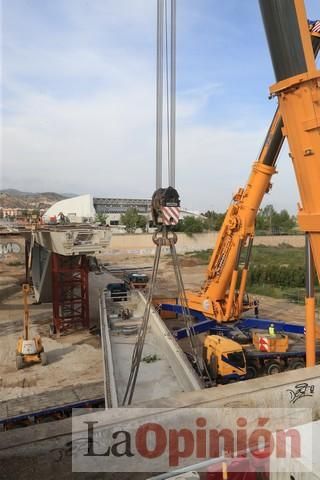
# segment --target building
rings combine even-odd
[[[43,223],[56,223],[63,216],[68,222],[73,223],[81,223],[90,222],[90,223],[95,221],[96,212],[94,206],[92,196],[88,194],[62,200],[55,203],[47,210],[43,216]]]
[[[34,220],[34,216],[38,217],[38,215],[42,215],[45,211],[44,209],[32,208],[8,207],[0,207],[0,218],[6,221],[10,221],[20,223],[29,223]]]
[[[128,199],[106,198],[94,198],[93,203],[97,214],[103,214],[107,216],[107,223],[111,226],[116,226],[120,225],[120,219],[122,214],[126,213],[127,210],[131,208],[135,208],[140,214],[146,216],[149,222],[151,221],[151,200],[147,199]]]
[[[10,208],[0,207],[0,214],[1,218],[5,218],[3,219],[10,218],[14,219],[21,216],[22,216],[23,212],[24,209],[20,208]]]
[[[97,214],[102,214],[107,215],[107,223],[111,226],[116,226],[120,225],[121,214],[124,214],[130,208],[134,208],[142,215],[146,216],[150,227],[151,225],[151,199],[134,199],[102,198],[93,198],[94,207]],[[203,216],[198,212],[192,211],[182,208],[180,209],[180,219],[189,216],[198,218]]]
[[[65,219],[72,223],[93,222],[97,215],[106,215],[106,224],[120,231],[124,231],[124,226],[121,225],[121,215],[127,212],[127,209],[134,208],[142,215],[146,216],[149,227],[152,227],[151,208],[151,199],[110,198],[94,197],[90,195],[82,195],[57,202],[48,209],[43,216],[44,223],[52,223],[59,222],[62,213]],[[187,210],[182,207],[180,217],[192,216],[197,218],[202,217],[200,213]]]

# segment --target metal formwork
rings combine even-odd
[[[54,253],[52,255],[52,286],[53,308],[53,325],[57,334],[63,333],[80,325],[85,328],[89,328],[89,304],[88,281],[88,261],[85,255],[65,256]]]

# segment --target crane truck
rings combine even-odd
[[[211,378],[216,382],[224,384],[233,381],[251,379],[265,375],[272,375],[287,370],[293,370],[306,367],[306,352],[304,343],[300,338],[298,341],[294,340],[287,350],[283,350],[283,344],[288,344],[288,336],[282,334],[278,334],[275,339],[275,344],[271,352],[265,349],[259,351],[259,346],[253,343],[248,338],[248,343],[243,345],[231,339],[218,335],[207,335],[204,341],[203,354],[208,367]],[[270,336],[257,332],[253,332],[253,334],[265,339],[266,343],[270,340]],[[317,349],[317,360],[320,360],[320,344]]]
[[[320,75],[316,68],[315,59],[320,48],[320,34],[312,29],[312,22],[307,21],[303,0],[259,0],[277,81],[270,89],[271,97],[278,97],[278,107],[274,116],[257,160],[253,165],[247,184],[236,192],[228,209],[207,269],[206,279],[199,292],[186,292],[188,307],[196,322],[192,328],[194,333],[211,332],[204,340],[204,358],[213,376],[222,380],[252,378],[260,373],[271,374],[287,368],[298,368],[307,365],[314,365],[316,360],[316,337],[320,339],[320,332],[315,323],[315,306],[312,274],[314,261],[317,273],[320,279],[320,197],[319,193],[320,177]],[[305,231],[307,244],[306,327],[267,319],[243,318],[242,314],[253,306],[253,299],[244,300],[247,276],[254,236],[256,216],[264,196],[272,187],[271,180],[276,171],[276,164],[285,136],[288,141],[301,198],[298,217],[301,230]],[[307,347],[301,342],[283,352],[263,352],[253,346],[252,340],[255,328],[261,331],[267,330],[271,323],[275,323],[277,332],[282,336],[286,333],[305,335]],[[181,313],[180,305],[162,304],[160,309]],[[175,332],[176,339],[180,339],[190,334],[187,327]],[[240,274],[240,258],[243,247],[247,246],[245,263]],[[238,334],[247,336],[248,345],[244,346],[237,342]],[[231,357],[237,361],[230,362]]]

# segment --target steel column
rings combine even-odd
[[[305,300],[306,310],[306,363],[307,367],[314,366],[316,361],[316,347],[315,338],[316,334],[315,315],[315,307],[314,284],[314,266],[312,252],[310,242],[309,234],[306,233],[306,296]]]

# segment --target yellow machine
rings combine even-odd
[[[246,378],[247,373],[246,364],[246,359],[244,353],[240,344],[230,339],[216,335],[208,335],[205,340],[204,345],[204,360],[206,361],[211,379],[218,381],[218,379],[225,381],[232,379],[238,380]]]
[[[24,307],[23,330],[23,336],[18,339],[16,350],[16,365],[17,369],[23,368],[25,364],[37,363],[41,362],[42,366],[47,364],[47,356],[45,352],[42,344],[41,337],[37,335],[31,339],[29,337],[29,312],[28,297],[30,290],[29,284],[23,284],[22,290],[23,294]]]
[[[281,334],[277,334],[272,337],[264,332],[254,332],[253,338],[253,342],[249,341],[245,344],[241,344],[228,338],[218,335],[209,335],[205,337],[203,348],[203,356],[211,379],[217,383],[227,383],[231,381],[236,381],[255,378],[259,376],[271,375],[288,370],[293,370],[305,367],[306,355],[306,348],[304,342],[302,341],[289,345],[288,340],[288,336]],[[318,349],[317,354],[320,360],[320,350]]]
[[[279,95],[279,104],[257,160],[253,165],[252,170],[245,188],[240,188],[234,196],[227,212],[208,266],[206,280],[199,292],[187,292],[188,308],[201,312],[207,317],[222,322],[237,320],[243,312],[253,307],[253,302],[249,299],[244,303],[246,283],[251,251],[255,230],[256,216],[262,200],[271,187],[271,179],[276,170],[275,165],[285,137],[287,136],[303,204],[299,214],[299,223],[302,230],[310,232],[310,240],[318,274],[320,273],[320,235],[316,228],[320,229],[320,197],[319,193],[320,177],[320,142],[318,122],[320,105],[319,81],[314,59],[319,50],[320,44],[319,33],[309,32],[308,25],[304,9],[303,0],[285,1],[274,0],[259,3],[277,12],[276,4],[284,9],[284,17],[288,8],[293,8],[292,15],[299,16],[299,26],[303,40],[303,46],[307,60],[305,72],[291,78],[283,80],[271,88],[272,95]],[[244,246],[248,246],[244,266],[240,272],[240,255]],[[307,308],[313,310],[313,299],[308,299]],[[285,63],[285,56],[290,54],[289,50],[278,62]],[[271,36],[274,19],[272,19],[270,28]],[[283,40],[286,45],[291,45],[290,41]],[[296,36],[300,35],[299,29],[295,32]],[[275,42],[274,49],[280,48]]]
[[[316,337],[315,306],[313,275],[313,263],[320,281],[320,72],[316,66],[315,59],[320,47],[319,33],[313,32],[308,22],[303,0],[259,0],[261,10],[277,83],[270,88],[271,97],[278,97],[278,107],[270,127],[260,154],[252,169],[247,185],[236,193],[227,212],[208,266],[207,276],[203,286],[199,292],[187,292],[187,300],[189,308],[201,312],[207,317],[222,322],[237,320],[243,312],[253,306],[251,300],[244,302],[245,289],[251,250],[254,236],[256,216],[263,197],[270,189],[277,159],[285,137],[288,141],[291,159],[294,167],[301,200],[298,217],[300,229],[306,233],[307,254],[306,259],[306,362],[308,367],[315,364],[316,356],[315,341]],[[239,272],[241,251],[247,245],[247,256],[240,276]]]
[[[271,95],[278,98],[279,109],[283,120],[283,135],[287,137],[290,150],[290,155],[295,172],[301,200],[298,217],[299,228],[306,233],[307,247],[306,326],[307,367],[315,364],[315,337],[316,333],[314,288],[313,281],[313,262],[320,281],[320,124],[320,72],[316,66],[305,8],[304,0],[296,0],[281,2],[273,0],[260,0],[260,6],[277,83],[270,88]],[[280,48],[275,44],[280,41]]]

